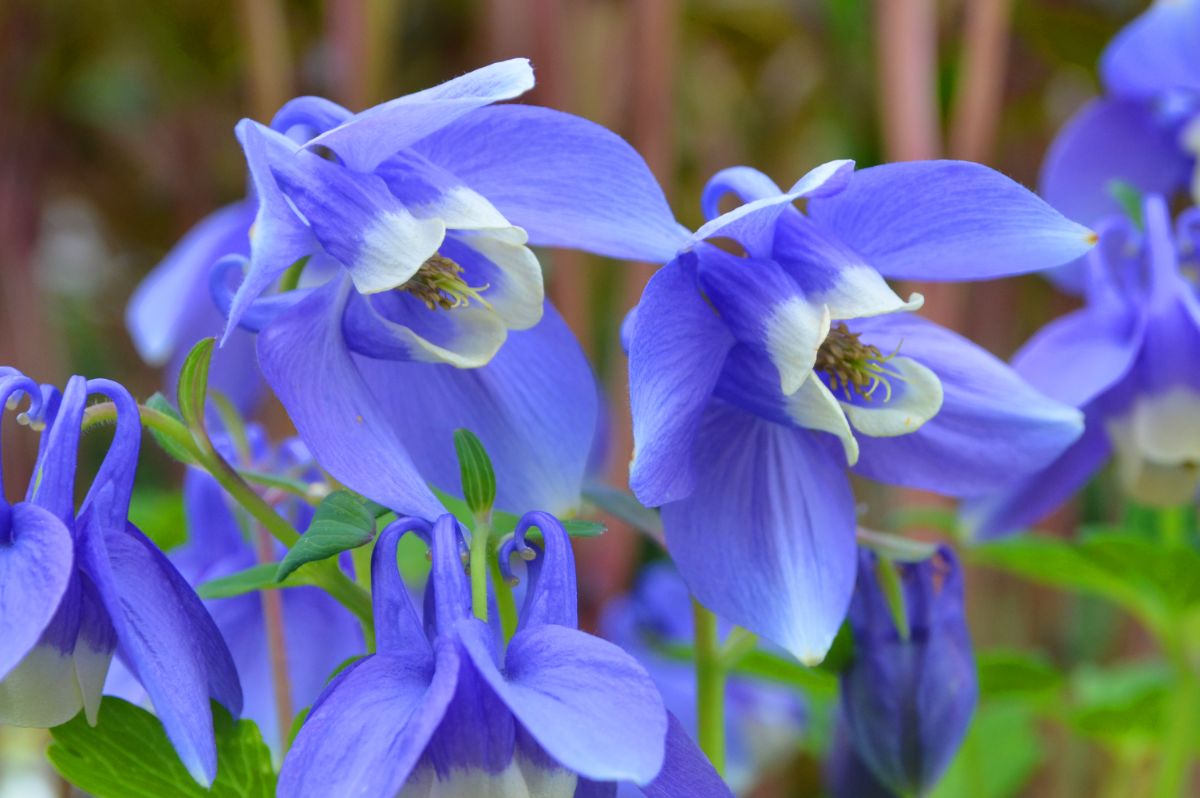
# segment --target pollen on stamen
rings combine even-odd
[[[461,265],[439,253],[435,254],[425,261],[413,276],[398,289],[412,294],[424,303],[429,310],[441,309],[446,310],[469,306],[472,300],[488,308],[492,306],[482,295],[491,285],[470,286],[462,276],[464,270]]]
[[[859,333],[851,332],[844,322],[837,322],[831,329],[818,351],[814,368],[828,377],[831,391],[839,393],[849,402],[855,394],[871,402],[882,385],[884,393],[883,402],[888,403],[892,397],[891,379],[905,380],[904,376],[895,370],[888,369],[883,366],[898,354],[900,345],[891,353],[885,356],[877,347],[861,342]]]

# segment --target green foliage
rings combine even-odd
[[[471,531],[475,528],[475,517],[465,501],[431,486],[433,492],[446,509]],[[572,537],[579,538],[596,537],[604,533],[607,528],[602,522],[585,519],[559,519],[567,533]],[[517,515],[502,511],[493,511],[490,528],[492,537],[498,539],[512,533],[520,519]],[[531,540],[540,541],[542,537],[537,529],[533,528],[528,535]]]
[[[204,425],[204,417],[207,394],[208,376],[215,345],[215,338],[202,338],[194,345],[181,367],[176,391],[180,414],[187,425],[194,430],[202,429]]]
[[[272,589],[304,583],[296,575],[288,584],[282,584],[277,578],[278,566],[274,563],[262,563],[226,576],[207,581],[198,586],[196,592],[202,599],[211,599],[228,598],[263,589]]]
[[[1019,704],[1006,703],[982,704],[978,710],[962,747],[936,788],[929,798],[1013,798],[1027,794],[1025,788],[1043,757],[1032,710]]]
[[[1141,663],[1125,663],[1107,668],[1083,667],[1074,674],[1070,684],[1071,706],[1067,713],[1067,722],[1076,733],[1115,746],[1152,746],[1160,739],[1175,688],[1170,669],[1161,663],[1145,662]]]
[[[270,798],[274,795],[276,776],[271,763],[271,754],[254,722],[246,720],[235,722],[224,708],[214,702],[212,706],[218,757],[217,777],[210,790],[201,786],[192,779],[174,751],[159,720],[150,712],[117,698],[105,697],[102,702],[96,727],[89,726],[82,713],[70,721],[51,730],[53,741],[48,751],[49,760],[66,780],[97,798]]]
[[[155,441],[164,452],[176,461],[189,465],[194,465],[198,462],[193,452],[182,446],[174,440],[151,427],[150,431]],[[175,408],[163,394],[157,392],[145,402],[145,406],[171,418],[183,425],[183,419]]]
[[[496,478],[490,458],[479,439],[469,430],[460,428],[454,432],[454,443],[460,467],[462,492],[468,508],[475,517],[488,518],[495,500],[496,490]]]
[[[161,549],[168,551],[184,543],[187,537],[186,519],[182,496],[179,491],[137,486],[133,492],[129,515],[130,521],[142,531]]]
[[[982,699],[1010,700],[1025,699],[1040,701],[1053,699],[1063,686],[1064,676],[1048,659],[1036,653],[1016,650],[991,650],[977,653],[980,695]]]
[[[347,491],[337,491],[326,497],[317,508],[308,529],[288,552],[276,571],[276,581],[282,581],[300,567],[311,562],[323,560],[343,552],[369,543],[375,535],[375,515],[362,499]]]
[[[584,488],[583,495],[586,500],[601,510],[627,523],[657,540],[661,540],[663,535],[662,523],[657,511],[645,507],[632,495],[626,492],[603,484],[593,483]]]

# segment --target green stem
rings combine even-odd
[[[1187,546],[1189,509],[1185,506],[1160,509],[1157,514],[1157,519],[1159,530],[1163,544],[1170,548],[1178,548]]]
[[[717,617],[693,598],[693,613],[695,632],[695,660],[698,734],[700,746],[718,772],[723,774],[725,769],[725,689],[727,673],[722,663]]]
[[[1193,764],[1198,731],[1200,731],[1200,679],[1188,664],[1185,657],[1180,656],[1176,658],[1176,689],[1169,707],[1153,794],[1155,798],[1178,798],[1186,794],[1188,779]]]
[[[471,538],[469,561],[473,612],[475,617],[485,622],[488,620],[488,585],[489,565],[488,549],[490,534],[490,523],[487,519],[477,518]]]
[[[505,641],[510,640],[515,632],[518,620],[516,608],[511,585],[503,578],[498,561],[494,558],[491,562],[491,569],[492,581],[495,587],[498,612],[501,622]]]

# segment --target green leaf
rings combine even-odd
[[[1143,209],[1143,194],[1131,183],[1120,180],[1110,180],[1106,187],[1109,194],[1139,229],[1144,228]]]
[[[599,521],[584,519],[569,519],[562,521],[563,526],[568,535],[574,538],[581,538],[596,537],[605,533],[607,529],[606,525]]]
[[[150,428],[151,433],[158,446],[169,456],[179,462],[189,465],[195,465],[199,462],[191,451],[181,446],[174,440],[164,435],[154,428]],[[170,417],[184,424],[183,419],[168,399],[159,392],[154,394],[145,402],[145,406]]]
[[[910,636],[910,631],[903,589],[896,567],[891,561],[883,557],[876,559],[875,568],[875,574],[889,609],[894,624],[901,638],[906,641]]]
[[[661,542],[663,538],[662,522],[657,511],[644,507],[632,494],[600,483],[593,483],[584,487],[583,495],[586,500],[601,510],[627,523]]]
[[[276,775],[271,764],[271,754],[254,722],[243,720],[235,723],[225,709],[214,702],[212,706],[218,759],[217,776],[211,790],[203,788],[192,779],[171,745],[159,720],[150,712],[117,698],[106,696],[102,702],[96,727],[90,727],[82,713],[70,721],[51,730],[53,741],[48,750],[48,758],[60,774],[77,787],[98,798],[270,798],[275,794]]]
[[[196,591],[200,598],[205,599],[228,598],[263,589],[273,589],[283,587],[276,579],[278,565],[274,563],[263,563],[228,575],[205,582],[198,586]]]
[[[820,668],[810,668],[789,657],[761,649],[756,649],[745,654],[729,672],[731,676],[748,678],[790,686],[800,689],[810,696],[828,697],[837,695],[838,680],[835,674]],[[695,651],[693,645],[663,643],[655,646],[655,650],[672,660],[683,662],[694,662]]]
[[[495,501],[496,487],[495,473],[491,461],[479,439],[469,430],[460,428],[454,431],[454,443],[459,463],[463,496],[471,513],[479,518],[487,518]]]
[[[176,394],[178,399],[180,414],[189,427],[194,430],[203,429],[209,370],[215,345],[215,338],[210,337],[199,340],[193,347],[182,365],[178,380]]]
[[[371,509],[357,496],[347,491],[337,491],[326,497],[316,509],[308,529],[288,552],[278,567],[275,579],[281,582],[302,565],[334,556],[344,551],[364,545],[373,539],[375,532],[375,517]]]
[[[1065,676],[1045,657],[1035,653],[1016,650],[991,650],[977,653],[980,695],[984,698],[1010,699],[1025,698],[1039,699],[1049,697],[1063,686]]]
[[[1170,669],[1163,662],[1126,663],[1108,668],[1082,667],[1074,673],[1070,684],[1071,706],[1067,719],[1071,727],[1081,735],[1117,746],[1137,745],[1150,746],[1158,744],[1175,690]]]
[[[1032,709],[1022,704],[997,703],[981,705],[977,711],[963,745],[940,782],[930,794],[930,798],[1014,798],[1027,794],[1027,784],[1044,757],[1043,748],[1038,738],[1035,715]]]

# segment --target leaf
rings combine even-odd
[[[483,445],[473,433],[466,429],[461,428],[454,431],[454,443],[459,463],[463,496],[471,513],[479,518],[488,518],[495,500],[496,490],[495,473],[490,459]]]
[[[837,675],[820,668],[810,668],[789,657],[780,655],[767,650],[758,649],[745,653],[729,671],[729,675],[785,685],[801,689],[810,696],[831,697],[837,695],[838,681]],[[680,662],[693,662],[695,654],[694,646],[687,644],[663,643],[655,646],[655,650],[670,659]]]
[[[596,537],[604,534],[607,530],[606,525],[599,521],[584,519],[569,519],[562,521],[563,527],[569,536],[575,538],[583,538]]]
[[[1081,735],[1116,745],[1154,745],[1160,740],[1170,701],[1175,699],[1178,686],[1173,683],[1170,669],[1162,663],[1155,662],[1123,663],[1105,669],[1085,666],[1074,672],[1071,683],[1071,707],[1066,720]]]
[[[337,491],[326,497],[316,509],[308,529],[288,552],[278,567],[275,580],[281,582],[301,566],[311,562],[327,559],[344,551],[364,545],[373,539],[375,532],[375,517],[371,509],[358,497],[347,491]]]
[[[980,695],[984,698],[1002,698],[1006,699],[1029,698],[1038,699],[1048,697],[1063,686],[1064,676],[1047,658],[1035,653],[1016,650],[992,650],[979,652],[977,658]]]
[[[156,442],[163,451],[174,460],[189,465],[196,465],[198,461],[194,454],[189,450],[181,446],[175,441],[152,427],[150,427],[151,434]],[[183,424],[183,419],[168,399],[158,391],[145,402],[146,407],[168,416]]]
[[[50,730],[53,740],[48,751],[48,758],[60,774],[77,787],[98,798],[271,798],[275,792],[276,775],[271,764],[271,753],[254,723],[248,720],[234,721],[226,710],[217,703],[212,704],[218,759],[217,777],[210,791],[192,779],[169,742],[159,720],[150,712],[120,699],[107,696],[102,701],[96,728],[89,726],[82,712],[70,721]]]
[[[215,338],[209,337],[198,341],[193,347],[182,365],[178,380],[176,393],[181,417],[192,430],[203,429],[209,370],[215,345]]]
[[[981,705],[978,709],[962,746],[940,782],[930,794],[931,798],[1014,798],[1027,794],[1026,786],[1045,755],[1039,741],[1033,710],[1021,704],[997,703]]]
[[[198,596],[203,599],[212,599],[229,598],[264,589],[272,589],[284,587],[276,578],[278,565],[274,563],[262,563],[226,576],[207,581],[199,585],[196,590]]]
[[[643,506],[632,494],[600,483],[593,483],[586,486],[583,491],[584,498],[601,510],[627,523],[650,536],[660,543],[664,540],[661,519],[657,511]]]

